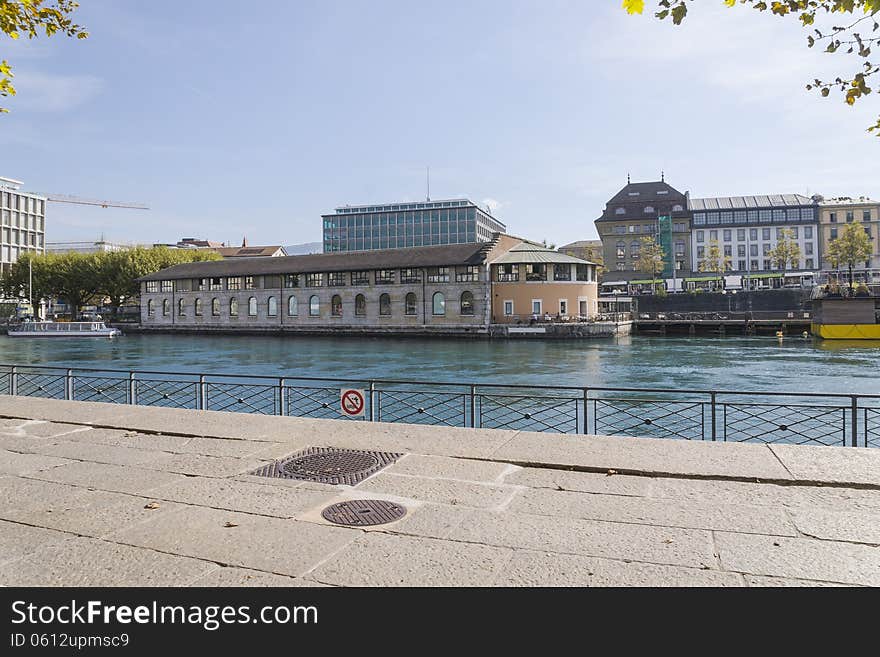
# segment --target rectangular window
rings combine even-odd
[[[701,243],[705,241],[704,236],[704,231],[700,230],[699,229],[696,233],[696,242]]]
[[[514,309],[514,304],[513,300],[504,300],[504,315],[509,316],[513,315]]]
[[[333,287],[340,287],[346,285],[346,274],[343,272],[329,272],[328,275],[328,286]]]
[[[812,226],[805,226],[803,227],[804,237],[806,239],[811,239],[813,236],[813,231]]]
[[[814,268],[814,260],[811,258],[807,258],[805,261],[805,268],[810,269]]]
[[[788,229],[791,231],[791,235],[793,239],[797,239],[798,237],[798,228],[799,227],[795,226]]]
[[[200,278],[202,279],[198,279],[198,283],[197,288],[200,291],[204,291],[208,289],[208,285],[209,283],[207,278]]]
[[[370,280],[369,271],[352,271],[351,274],[351,285],[364,286],[370,284]]]
[[[538,299],[532,299],[532,313],[539,316],[542,312],[542,300]]]
[[[306,275],[306,287],[323,287],[324,283],[324,277],[322,273],[311,273]]]
[[[871,214],[870,210],[863,210],[862,221],[865,222],[869,222],[871,219]]]
[[[729,245],[724,245],[723,250],[724,248],[724,256],[729,257],[733,256],[732,255],[732,247]]]
[[[746,246],[743,244],[739,244],[737,247],[737,256],[741,258],[746,256]]]
[[[806,242],[804,246],[804,251],[805,255],[813,255],[813,252],[814,246],[813,242]]]
[[[750,240],[755,241],[758,239],[758,229],[749,229],[749,234]]]
[[[704,258],[705,252],[705,247],[703,246],[698,246],[697,249],[697,257],[701,259]]]
[[[576,264],[576,280],[583,282],[589,282],[589,266],[587,265]]]
[[[159,290],[159,281],[146,281],[146,293],[157,293]]]
[[[160,288],[162,292],[173,292],[173,281],[167,280],[169,281],[161,281]]]
[[[475,282],[479,281],[479,273],[480,269],[479,266],[456,267],[456,282]]]
[[[255,289],[256,285],[255,284],[255,278],[252,276],[244,276],[244,285],[245,289]]]
[[[428,269],[427,282],[432,283],[442,283],[449,282],[449,267],[432,267]]]
[[[854,212],[852,211],[847,211],[846,214],[846,223],[850,223],[854,221]]]
[[[750,263],[750,270],[755,271],[759,270],[759,264],[758,260],[751,260]]]
[[[831,212],[830,214],[829,212],[829,222],[832,223],[837,223],[837,217],[835,212]]]
[[[400,270],[400,282],[403,284],[408,284],[421,283],[421,270],[416,268],[409,268]]]
[[[395,284],[395,274],[396,270],[384,270],[377,270],[375,274],[376,282],[377,285],[384,284]]]
[[[515,264],[503,264],[496,266],[496,280],[499,282],[515,282],[519,281],[519,267]]]
[[[717,241],[718,237],[718,231],[716,230],[711,230],[710,233],[709,238],[710,236],[710,241]]]
[[[227,280],[227,290],[234,291],[240,290],[242,285],[242,281],[241,277],[228,277]]]
[[[537,263],[535,264],[526,264],[526,268],[525,277],[526,281],[546,281],[547,279],[546,265],[543,263]]]
[[[830,239],[837,239],[838,235],[838,233],[837,228],[831,228],[830,231]]]
[[[748,254],[753,257],[758,255],[758,245],[754,244],[751,244],[749,248],[750,253]]]
[[[732,238],[732,231],[729,229],[727,229],[723,231],[723,241],[728,242],[730,242]]]
[[[763,251],[762,252],[765,257],[769,254],[771,249],[771,245],[769,243],[765,243],[761,246],[763,247]]]
[[[191,291],[191,287],[192,279],[182,279],[177,281],[176,282],[175,289],[179,292],[187,292]]]
[[[739,260],[738,263],[738,270],[743,272],[746,268],[746,261],[744,260]]]
[[[771,229],[769,228],[765,228],[763,229],[762,230],[762,239],[766,241],[771,239]]]
[[[222,279],[219,277],[213,277],[209,279],[209,286],[211,291],[218,291],[222,290]]]
[[[571,268],[569,264],[554,264],[554,281],[571,281]]]

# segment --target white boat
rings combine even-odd
[[[67,322],[37,321],[25,321],[8,329],[7,334],[11,337],[32,337],[55,338],[86,337],[94,337],[111,338],[121,335],[121,330],[114,328],[107,328],[103,321]]]

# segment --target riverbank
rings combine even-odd
[[[545,586],[773,586],[880,585],[880,451],[833,448],[708,444],[594,437],[564,437],[524,432],[376,425],[151,408],[121,408],[112,405],[0,397],[0,465],[8,498],[0,510],[0,584],[23,586],[400,586],[530,585]],[[254,476],[255,469],[313,446],[395,452],[398,460],[355,486],[345,486]],[[404,508],[404,518],[368,529],[332,525],[321,513],[329,504],[379,498]]]

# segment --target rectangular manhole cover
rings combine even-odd
[[[311,481],[322,483],[355,485],[400,458],[404,454],[396,453],[315,447],[311,447],[303,451],[285,459],[263,466],[252,473],[259,476]]]

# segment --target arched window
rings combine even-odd
[[[185,303],[184,299],[179,299],[178,302],[178,316],[181,317],[185,316]]]
[[[268,307],[267,312],[268,316],[272,317],[276,317],[278,314],[277,300],[274,296],[270,296],[268,300]]]
[[[617,207],[619,208],[616,208],[615,213],[617,215],[624,215],[626,212],[625,208],[621,207]]]
[[[651,206],[646,206],[644,209],[644,213],[647,214],[653,213],[654,212],[654,208]]]
[[[342,299],[340,295],[333,295],[331,302],[331,316],[341,317],[343,313]]]
[[[148,316],[153,316],[155,312],[154,301],[153,299],[148,299],[147,304],[147,312]]]
[[[364,295],[358,294],[355,299],[355,315],[360,316],[366,316],[366,303]]]
[[[433,315],[445,315],[446,310],[446,306],[445,297],[442,292],[435,292],[432,298],[432,311]]]
[[[380,294],[379,303],[379,315],[391,315],[391,302],[390,295],[386,293]]]
[[[312,295],[309,300],[309,316],[320,316],[320,306],[319,297],[316,295]]]
[[[257,301],[255,297],[250,297],[248,301],[248,316],[257,316]]]
[[[288,307],[287,314],[290,316],[296,316],[298,313],[298,304],[296,296],[290,296],[288,300]]]
[[[162,308],[163,316],[168,316],[170,313],[170,302],[168,299],[164,299],[162,303]]]
[[[238,316],[238,301],[236,297],[232,297],[229,301],[229,316]]]
[[[681,212],[683,211],[683,207],[681,205],[677,204],[673,206],[672,211],[675,212]]]
[[[474,315],[474,299],[473,295],[469,290],[462,293],[460,300],[460,315]]]
[[[622,241],[618,241],[616,244],[616,252],[618,258],[625,258],[626,243]]]
[[[220,316],[220,302],[218,298],[213,298],[211,302],[211,306],[212,316]]]
[[[411,292],[406,295],[405,300],[405,315],[417,315],[417,302],[416,295]]]
[[[202,301],[200,298],[196,298],[194,302],[194,311],[196,316],[202,316]]]

